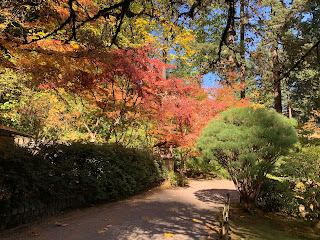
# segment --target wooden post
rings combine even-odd
[[[228,192],[227,194],[223,211],[222,218],[223,216],[221,223],[221,238],[227,240],[232,239],[230,238],[229,229],[229,224],[230,206],[230,196]]]

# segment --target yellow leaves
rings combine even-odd
[[[7,24],[5,23],[1,23],[0,25],[0,29],[2,29],[6,28]]]
[[[196,219],[192,219],[194,222],[201,223],[201,220]]]
[[[75,49],[79,49],[80,45],[73,41],[71,41],[70,44],[71,47]]]
[[[104,235],[104,234],[106,231],[107,230],[113,225],[109,224],[107,225],[106,226],[106,227],[98,231],[98,234],[103,235]]]
[[[152,21],[148,21],[144,19],[138,18],[135,23],[138,33],[138,34],[143,40],[147,44],[151,44],[156,51],[160,52],[164,52],[164,51],[168,53],[167,58],[170,61],[176,59],[178,54],[180,59],[186,62],[190,59],[197,53],[193,50],[192,43],[195,42],[195,38],[193,30],[184,28],[175,23],[175,21],[169,18],[164,16],[160,16],[158,22]],[[170,50],[174,50],[174,52],[179,53],[175,55],[169,54]]]
[[[168,233],[164,233],[164,235],[166,238],[170,238],[174,237],[174,234]]]
[[[295,189],[296,190],[298,190],[304,192],[306,189],[305,185],[303,184],[305,183],[300,182],[296,184]]]
[[[143,40],[145,44],[156,44],[154,43],[158,42],[158,38],[152,34],[151,35],[152,28],[153,30],[156,25],[155,26],[155,21],[148,21],[144,19],[140,18],[138,18],[135,22],[136,28],[138,32],[138,34]]]
[[[26,8],[26,10],[30,10],[31,8],[31,6],[29,5],[24,5],[22,6]]]

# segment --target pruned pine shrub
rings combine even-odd
[[[266,176],[274,167],[275,163],[280,156],[287,154],[297,140],[296,132],[292,121],[274,110],[262,108],[245,107],[241,108],[233,109],[223,112],[219,119],[213,120],[204,130],[198,140],[197,145],[205,157],[221,164],[229,173],[237,188],[241,201],[245,208],[250,209],[253,207],[259,194],[261,186]]]

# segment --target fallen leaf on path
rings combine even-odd
[[[153,218],[149,216],[141,216],[141,219],[146,220],[151,220]]]
[[[172,212],[176,212],[176,210],[174,209],[171,210]]]
[[[195,219],[191,219],[195,222],[201,223],[201,220]]]
[[[32,232],[29,233],[29,236],[34,237],[35,236],[39,236],[40,234],[41,233],[37,233],[32,231]]]
[[[104,230],[99,230],[98,233],[99,234],[103,235],[105,232]]]
[[[168,233],[164,233],[164,235],[167,239],[168,238],[174,237],[174,234]]]
[[[216,226],[211,226],[210,228],[215,231],[218,232],[220,231],[220,227]]]
[[[68,226],[68,224],[64,224],[59,222],[56,222],[55,225],[58,226],[64,227]]]
[[[215,203],[211,203],[215,205],[218,203],[214,202]]]
[[[212,229],[210,227],[206,226],[203,227],[206,229]]]

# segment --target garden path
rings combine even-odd
[[[5,240],[13,239],[18,240],[34,239],[37,240],[98,240],[102,239],[111,240],[145,240],[150,239],[154,240],[169,239],[189,240],[214,239],[214,235],[218,233],[218,218],[221,213],[225,196],[229,191],[231,198],[231,202],[234,203],[239,201],[238,195],[232,182],[227,180],[189,180],[189,187],[181,188],[173,188],[166,184],[125,200],[112,203],[101,204],[87,208],[75,210],[46,219],[36,223],[26,225],[0,233],[0,239]],[[213,226],[212,230],[208,226]]]

